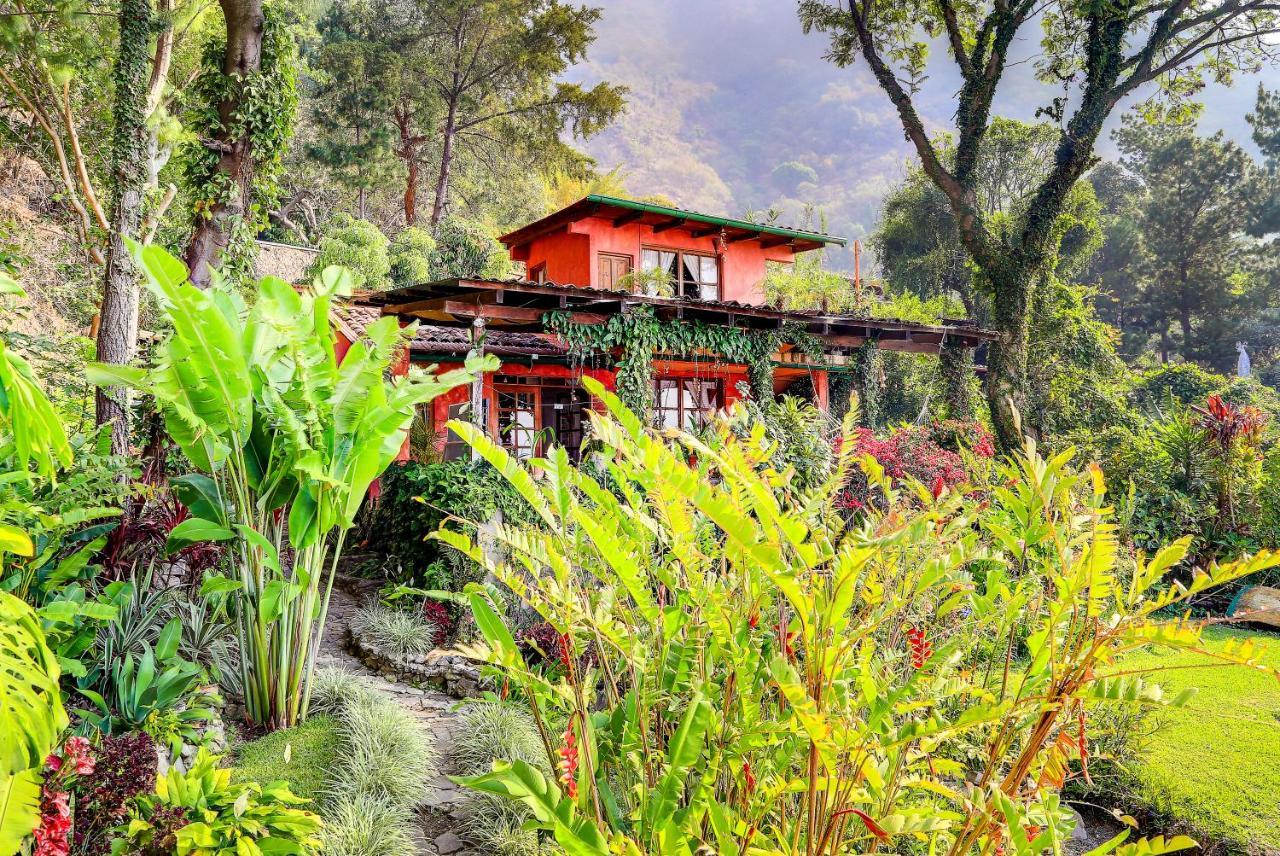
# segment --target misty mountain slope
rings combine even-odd
[[[575,71],[575,78],[623,83],[631,87],[628,112],[611,128],[584,144],[605,170],[621,165],[629,191],[639,195],[662,194],[684,207],[734,215],[775,206],[785,210],[780,222],[801,226],[806,203],[824,212],[829,232],[860,238],[874,226],[884,193],[899,180],[914,157],[891,105],[864,67],[840,69],[823,59],[827,41],[819,34],[803,35],[791,0],[591,0],[603,10],[587,63]],[[1234,139],[1247,144],[1250,132],[1244,120],[1259,79],[1280,86],[1274,68],[1255,76],[1241,76],[1232,88],[1212,87],[1203,95],[1208,106],[1202,126],[1210,131],[1222,128]],[[1034,81],[1031,61],[1023,61],[1002,87],[996,105],[1004,114],[1033,122],[1036,109],[1058,93]],[[958,78],[950,75],[940,52],[917,100],[923,118],[939,132],[950,127]],[[1032,60],[1039,45],[1028,43],[1016,47],[1016,60]],[[848,265],[846,252],[835,261]]]

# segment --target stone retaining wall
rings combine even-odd
[[[348,650],[370,670],[383,676],[423,689],[434,689],[458,699],[479,697],[484,689],[492,689],[492,682],[481,676],[479,663],[457,652],[444,649],[436,649],[424,655],[403,657],[380,648],[371,642],[363,639],[348,626],[346,630],[346,643]]]

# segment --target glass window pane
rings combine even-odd
[[[716,403],[714,393],[714,383],[707,381],[689,381],[691,397],[694,406],[700,410],[714,409]]]
[[[678,281],[677,254],[674,252],[668,252],[664,251],[660,253],[662,269],[666,270],[670,275]]]
[[[715,258],[709,257],[702,257],[700,260],[700,281],[705,284],[717,283],[718,279],[718,267]]]
[[[706,301],[715,301],[719,300],[719,288],[717,284],[699,285],[698,299]]]
[[[647,271],[659,268],[659,252],[655,250],[644,249],[641,255],[641,263],[642,269]]]
[[[681,277],[684,282],[696,282],[699,280],[698,265],[698,257],[685,254],[683,258],[682,272]]]

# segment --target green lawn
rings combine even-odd
[[[326,783],[326,778],[336,759],[336,750],[340,743],[336,722],[331,716],[313,716],[297,728],[279,731],[243,745],[237,750],[233,772],[233,780],[266,783],[282,779],[290,782],[291,790],[299,796],[316,799]],[[285,761],[286,747],[289,747],[289,762]]]
[[[1197,695],[1185,706],[1160,715],[1164,724],[1153,737],[1136,772],[1137,797],[1162,815],[1191,824],[1197,831],[1226,845],[1231,851],[1280,852],[1280,682],[1254,670],[1228,666],[1190,669],[1175,669],[1160,676],[1159,681],[1173,695],[1187,686],[1198,687]],[[1280,636],[1214,627],[1207,635],[1218,646],[1228,639],[1252,636],[1266,648],[1263,660],[1273,667],[1280,667]],[[1168,652],[1143,654],[1125,660],[1125,665],[1158,663],[1173,666],[1202,662],[1202,658]]]

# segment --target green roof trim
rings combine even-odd
[[[738,229],[826,244],[847,245],[847,238],[820,233],[762,224],[739,219],[715,216],[659,205],[597,194],[591,194],[586,197],[585,201],[667,216],[676,219],[692,220],[706,224]]]

